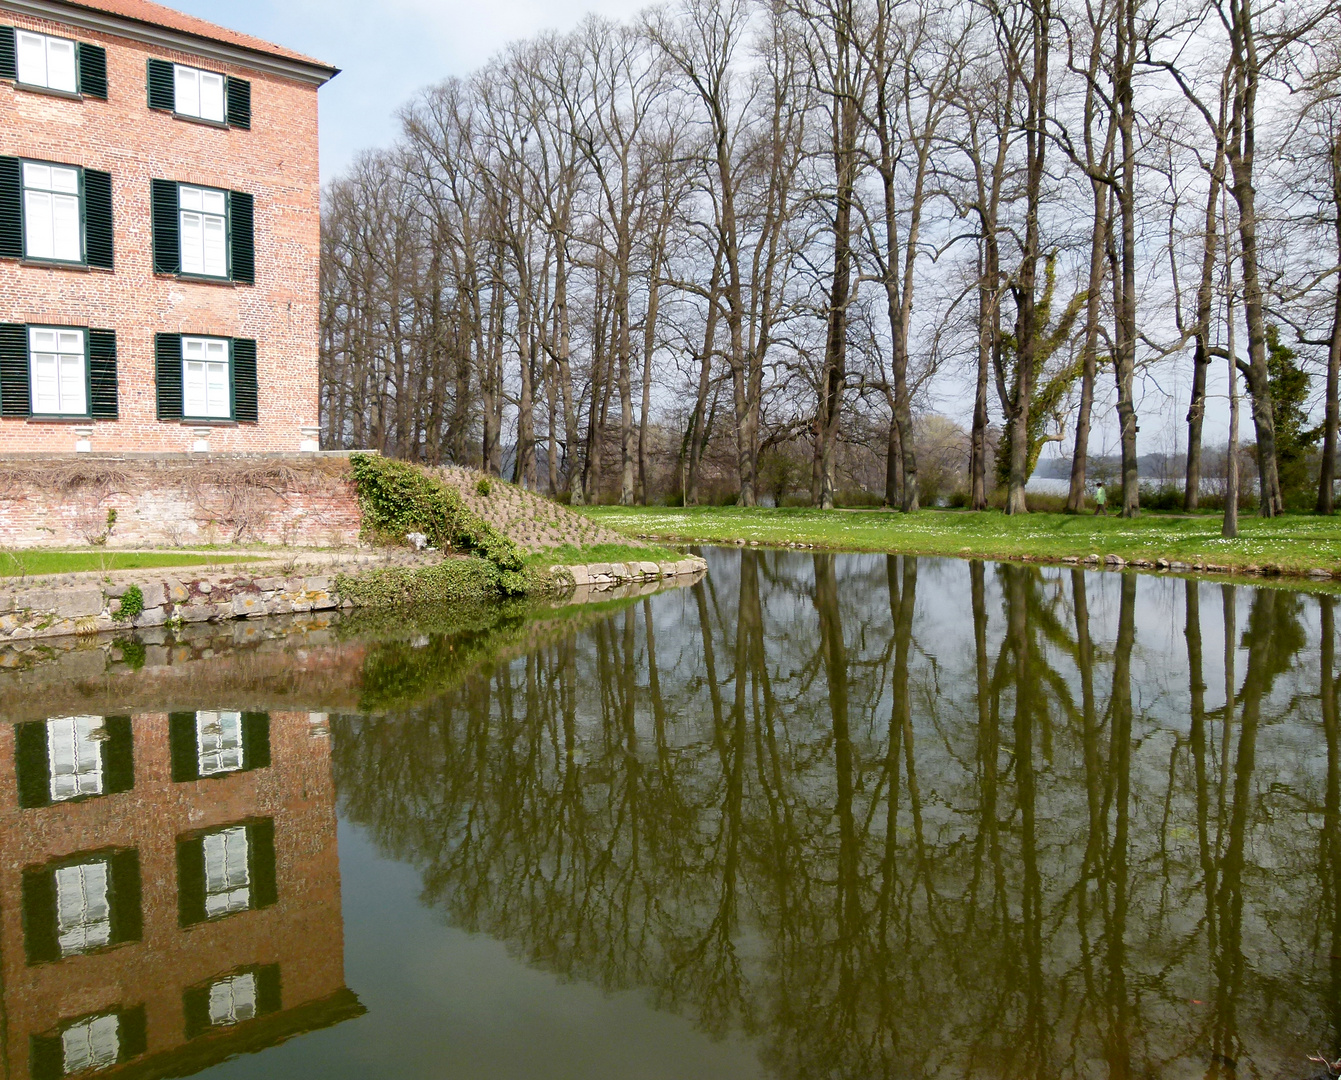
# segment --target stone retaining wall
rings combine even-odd
[[[376,559],[366,557],[315,564],[303,571],[275,566],[257,568],[252,574],[239,569],[200,574],[179,569],[124,571],[111,575],[77,574],[37,583],[0,586],[0,644],[67,635],[92,635],[115,631],[326,611],[355,606],[339,595],[334,584],[340,573],[352,576],[367,572]],[[570,603],[602,598],[620,587],[690,582],[707,568],[703,559],[691,556],[675,562],[551,567],[553,591]],[[132,585],[140,588],[144,609],[132,618],[120,618],[122,600]]]

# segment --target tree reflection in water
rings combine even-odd
[[[895,557],[813,555],[749,551],[713,554],[710,576],[693,589],[648,599],[517,658],[484,665],[433,704],[391,716],[346,717],[336,723],[335,773],[346,812],[422,873],[425,900],[457,924],[505,940],[530,962],[611,989],[636,987],[715,1034],[738,1029],[757,1038],[764,1061],[778,1077],[1309,1076],[1308,1053],[1341,1049],[1341,756],[1332,598],[1147,577]]]

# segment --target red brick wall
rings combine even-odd
[[[70,100],[0,84],[0,153],[90,167],[112,173],[116,271],[47,268],[0,260],[0,321],[51,323],[114,329],[117,333],[120,420],[96,422],[92,442],[94,451],[186,451],[194,424],[156,421],[153,354],[155,332],[177,332],[257,339],[260,424],[214,427],[209,442],[211,451],[298,451],[301,426],[317,422],[319,187],[316,87],[263,73],[7,12],[5,22],[101,45],[107,49],[108,101]],[[255,199],[256,281],[255,286],[181,281],[152,273],[150,181],[154,177],[249,192]],[[147,108],[146,61],[151,56],[224,72],[252,82],[252,130],[223,129],[179,119]],[[75,436],[70,422],[0,420],[0,451],[74,451]]]
[[[59,1022],[93,1012],[145,1004],[149,1055],[171,1050],[185,1042],[182,990],[236,967],[279,962],[284,1010],[326,997],[344,987],[340,882],[329,737],[315,737],[308,713],[271,713],[271,766],[250,772],[190,783],[171,782],[167,714],[140,714],[133,718],[135,785],[133,790],[77,803],[19,810],[14,765],[14,727],[0,725],[0,946],[11,1077],[27,1077],[28,1035],[46,1032]],[[113,846],[138,848],[142,882],[143,940],[34,967],[25,963],[21,908],[21,868],[77,852]],[[274,817],[278,902],[182,930],[178,922],[175,844],[177,835],[256,816]]]

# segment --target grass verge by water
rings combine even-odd
[[[0,577],[37,576],[90,571],[109,572],[118,570],[228,564],[256,561],[256,557],[240,556],[216,557],[209,555],[162,552],[68,551],[39,549],[34,550],[0,551]]]
[[[672,562],[683,558],[681,554],[665,547],[648,544],[597,544],[584,546],[563,545],[527,555],[527,566],[542,569],[558,565],[571,566],[601,563],[654,562]]]
[[[1212,565],[1240,572],[1256,567],[1297,575],[1316,569],[1341,572],[1341,519],[1291,514],[1266,521],[1246,513],[1240,518],[1240,537],[1229,541],[1220,536],[1219,516],[1142,515],[1134,519],[1041,513],[1013,516],[994,511],[923,510],[910,515],[888,511],[835,511],[726,507],[609,507],[581,508],[601,524],[633,536],[673,542],[730,543],[741,540],[770,544],[802,543],[825,549],[1005,559],[1033,558],[1054,561],[1064,558],[1115,555],[1129,562],[1141,559]]]

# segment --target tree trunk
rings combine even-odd
[[[1331,515],[1334,511],[1334,491],[1338,436],[1339,409],[1339,392],[1341,388],[1341,272],[1338,272],[1334,288],[1334,313],[1329,343],[1322,453],[1316,513]],[[1331,148],[1331,174],[1337,260],[1341,262],[1341,139],[1333,141]]]

